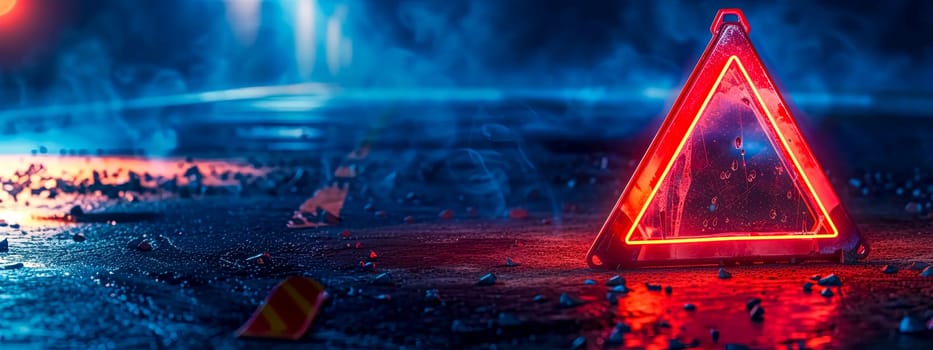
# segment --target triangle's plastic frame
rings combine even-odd
[[[710,29],[713,37],[618,201],[587,255],[586,260],[591,267],[616,268],[653,265],[700,264],[736,262],[787,261],[792,262],[815,259],[853,262],[868,255],[868,249],[814,156],[779,92],[748,38],[750,27],[740,9],[723,9],[718,12]],[[735,64],[751,87],[755,101],[765,113],[772,131],[780,140],[776,143],[792,164],[803,183],[801,187],[814,199],[820,215],[825,219],[830,232],[804,235],[753,235],[733,237],[703,237],[631,241],[631,237],[674,162],[725,74]],[[738,22],[725,22],[726,15],[734,15]]]

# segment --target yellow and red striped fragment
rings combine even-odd
[[[253,337],[297,340],[305,334],[326,298],[325,288],[318,282],[309,278],[295,276],[286,279],[272,289],[270,293],[263,303],[253,314],[250,318],[236,333],[237,337]]]

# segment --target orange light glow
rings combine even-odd
[[[17,0],[0,0],[0,16],[6,15],[8,13],[13,9],[16,4]]]
[[[757,101],[764,111],[771,125],[778,135],[784,149],[790,156],[795,166],[795,169],[804,181],[810,194],[816,201],[821,213],[831,228],[831,233],[825,234],[818,234],[814,231],[807,235],[773,235],[751,236],[713,237],[689,238],[681,238],[658,240],[642,240],[632,241],[631,237],[638,226],[652,200],[656,195],[662,183],[666,178],[677,157],[671,157],[661,174],[660,178],[652,189],[647,200],[639,212],[625,237],[625,244],[661,244],[707,242],[721,241],[760,240],[802,239],[823,238],[832,238],[838,236],[838,230],[829,214],[806,175],[801,168],[800,163],[794,153],[790,149],[786,139],[781,133],[772,114],[767,107],[745,68],[737,56],[732,55],[725,64],[683,137],[675,150],[674,154],[680,154],[686,142],[693,132],[696,125],[723,79],[726,73],[734,62],[752,89]]]

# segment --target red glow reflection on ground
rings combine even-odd
[[[831,340],[831,331],[828,322],[836,317],[839,297],[827,298],[820,296],[817,291],[805,293],[798,289],[788,290],[783,282],[764,282],[751,288],[739,286],[746,283],[722,282],[707,274],[694,285],[686,288],[675,288],[671,296],[661,292],[649,292],[642,286],[634,286],[635,291],[620,299],[616,312],[629,324],[635,336],[626,338],[625,346],[632,347],[667,348],[667,337],[656,336],[667,333],[672,339],[679,339],[685,343],[697,339],[708,345],[710,337],[710,329],[715,328],[721,332],[720,344],[738,343],[756,347],[769,347],[792,340],[803,340],[808,347],[820,348]],[[762,322],[751,321],[744,303],[753,298],[761,298],[766,320]],[[698,308],[693,311],[683,310],[684,303],[692,303]],[[669,324],[670,328],[658,326],[662,319]],[[823,331],[825,335],[813,338],[813,333]],[[835,289],[835,294],[841,293],[840,289]],[[717,289],[711,293],[707,288]]]

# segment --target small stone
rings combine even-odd
[[[572,350],[578,350],[586,348],[587,341],[585,337],[583,336],[579,336],[572,342],[571,347]]]
[[[20,224],[11,224],[8,226],[12,229],[19,229],[21,227]]]
[[[389,294],[379,294],[374,297],[375,300],[385,302],[391,301],[391,295]]]
[[[579,306],[584,304],[586,302],[578,298],[567,293],[562,293],[559,300],[559,305],[566,308]]]
[[[749,300],[748,300],[746,304],[746,309],[747,311],[751,311],[754,307],[761,304],[762,300],[763,299],[757,298],[753,298]]]
[[[669,341],[669,345],[668,349],[673,350],[682,350],[687,348],[688,346],[689,345],[682,342],[678,339],[670,339]]]
[[[718,278],[721,279],[728,279],[732,277],[732,274],[721,267],[718,271]]]
[[[455,216],[455,212],[451,209],[445,209],[438,214],[438,218],[446,220],[453,219]]]
[[[2,238],[4,239],[0,240],[0,252],[8,252],[9,250],[9,246],[8,239],[6,238]]]
[[[899,332],[906,334],[912,334],[921,333],[927,330],[923,323],[918,319],[914,317],[910,316],[905,316],[901,321],[899,327]]]
[[[451,331],[458,333],[466,333],[471,331],[471,329],[463,322],[459,320],[454,320],[452,323],[451,327]]]
[[[809,282],[805,282],[803,285],[803,291],[806,292],[812,292],[812,290],[813,284]]]
[[[821,275],[817,274],[813,275],[808,279],[815,281],[819,281],[821,279]]]
[[[479,279],[478,285],[482,286],[486,286],[493,285],[496,283],[497,279],[495,275],[491,273],[488,273],[484,275]]]
[[[379,210],[374,213],[375,216],[379,218],[384,218],[388,217],[388,213],[385,211]]]
[[[933,277],[933,266],[929,266],[924,269],[923,270],[920,274],[921,277]]]
[[[624,343],[624,333],[623,333],[612,331],[609,336],[606,340],[606,344],[612,346],[616,346],[620,345]]]
[[[538,294],[534,296],[532,300],[536,303],[541,303],[547,301],[547,297],[541,294]]]
[[[748,350],[751,349],[747,346],[740,344],[727,344],[724,349],[727,350]]]
[[[652,291],[660,291],[662,290],[662,286],[658,284],[645,283],[647,290]]]
[[[373,284],[386,286],[395,284],[393,279],[391,275],[387,271],[386,273],[382,273],[376,276],[373,280]]]
[[[710,335],[713,342],[718,342],[720,336],[720,332],[717,329],[713,328],[714,329],[710,329]]]
[[[605,342],[609,345],[614,345],[614,346],[623,344],[625,334],[631,332],[631,328],[627,324],[623,323],[619,323],[614,326],[609,336]]]
[[[898,268],[896,266],[890,265],[885,265],[882,270],[883,273],[886,274],[893,274],[898,272]]]
[[[610,291],[614,293],[626,293],[629,291],[625,285],[618,285],[614,287],[613,287]]]
[[[750,318],[752,321],[759,322],[763,320],[764,310],[762,306],[760,305],[755,305],[749,312]]]
[[[551,218],[542,218],[540,221],[541,224],[544,225],[549,225],[553,222]]]
[[[370,260],[374,260],[378,258],[378,254],[373,250],[371,250],[369,254],[369,258]]]
[[[619,275],[616,275],[612,277],[606,282],[607,287],[608,286],[614,286],[625,285],[626,282],[624,278]]]
[[[618,300],[616,294],[609,292],[611,293],[607,293],[607,300],[610,305],[616,305],[618,304]]]
[[[528,217],[528,212],[526,209],[520,208],[513,208],[509,210],[509,218],[512,219],[518,219],[516,220],[524,219]]]
[[[921,271],[925,269],[926,267],[931,266],[927,263],[921,262],[914,261],[916,262],[912,262],[908,269],[916,271]]]
[[[344,230],[339,233],[339,236],[344,239],[348,239],[351,235],[351,231],[347,230]]]
[[[521,325],[522,321],[514,315],[509,313],[501,312],[498,316],[498,322],[499,326],[506,327],[513,327]]]
[[[83,210],[79,205],[74,205],[69,211],[69,215],[73,217],[76,217],[84,215],[84,211]]]
[[[425,291],[425,301],[432,304],[437,304],[441,302],[442,301],[439,295],[439,293],[438,289],[430,289]]]
[[[586,285],[595,285],[598,283],[594,280],[590,279],[585,279],[583,283]]]
[[[911,201],[907,203],[905,207],[905,211],[910,214],[918,214],[922,212],[923,210],[923,205],[920,203]]]
[[[830,288],[826,287],[821,290],[820,295],[826,297],[832,297],[834,293],[832,291]]]
[[[146,240],[142,240],[137,244],[136,248],[138,251],[147,252],[152,250],[153,249],[151,244]]]
[[[668,294],[672,294],[672,286],[666,286],[664,289],[665,293]]]
[[[685,303],[683,307],[685,311],[692,311],[696,310],[696,306],[694,304],[690,303]]]
[[[516,267],[521,265],[521,264],[514,261],[509,257],[507,256],[505,260],[505,266],[510,267]]]
[[[4,265],[3,268],[4,270],[8,270],[19,269],[24,267],[24,264],[22,263],[16,263],[12,264]]]
[[[467,213],[470,217],[474,217],[477,216],[478,213],[476,208],[474,207],[469,207],[467,208],[466,209]]]
[[[368,203],[362,208],[367,212],[373,212],[375,211],[375,207],[372,203]]]
[[[818,284],[821,286],[840,286],[843,284],[842,283],[839,277],[834,274],[831,274],[819,279]]]
[[[403,220],[404,223],[408,224],[412,224],[416,221],[415,220],[413,216],[406,216]]]

